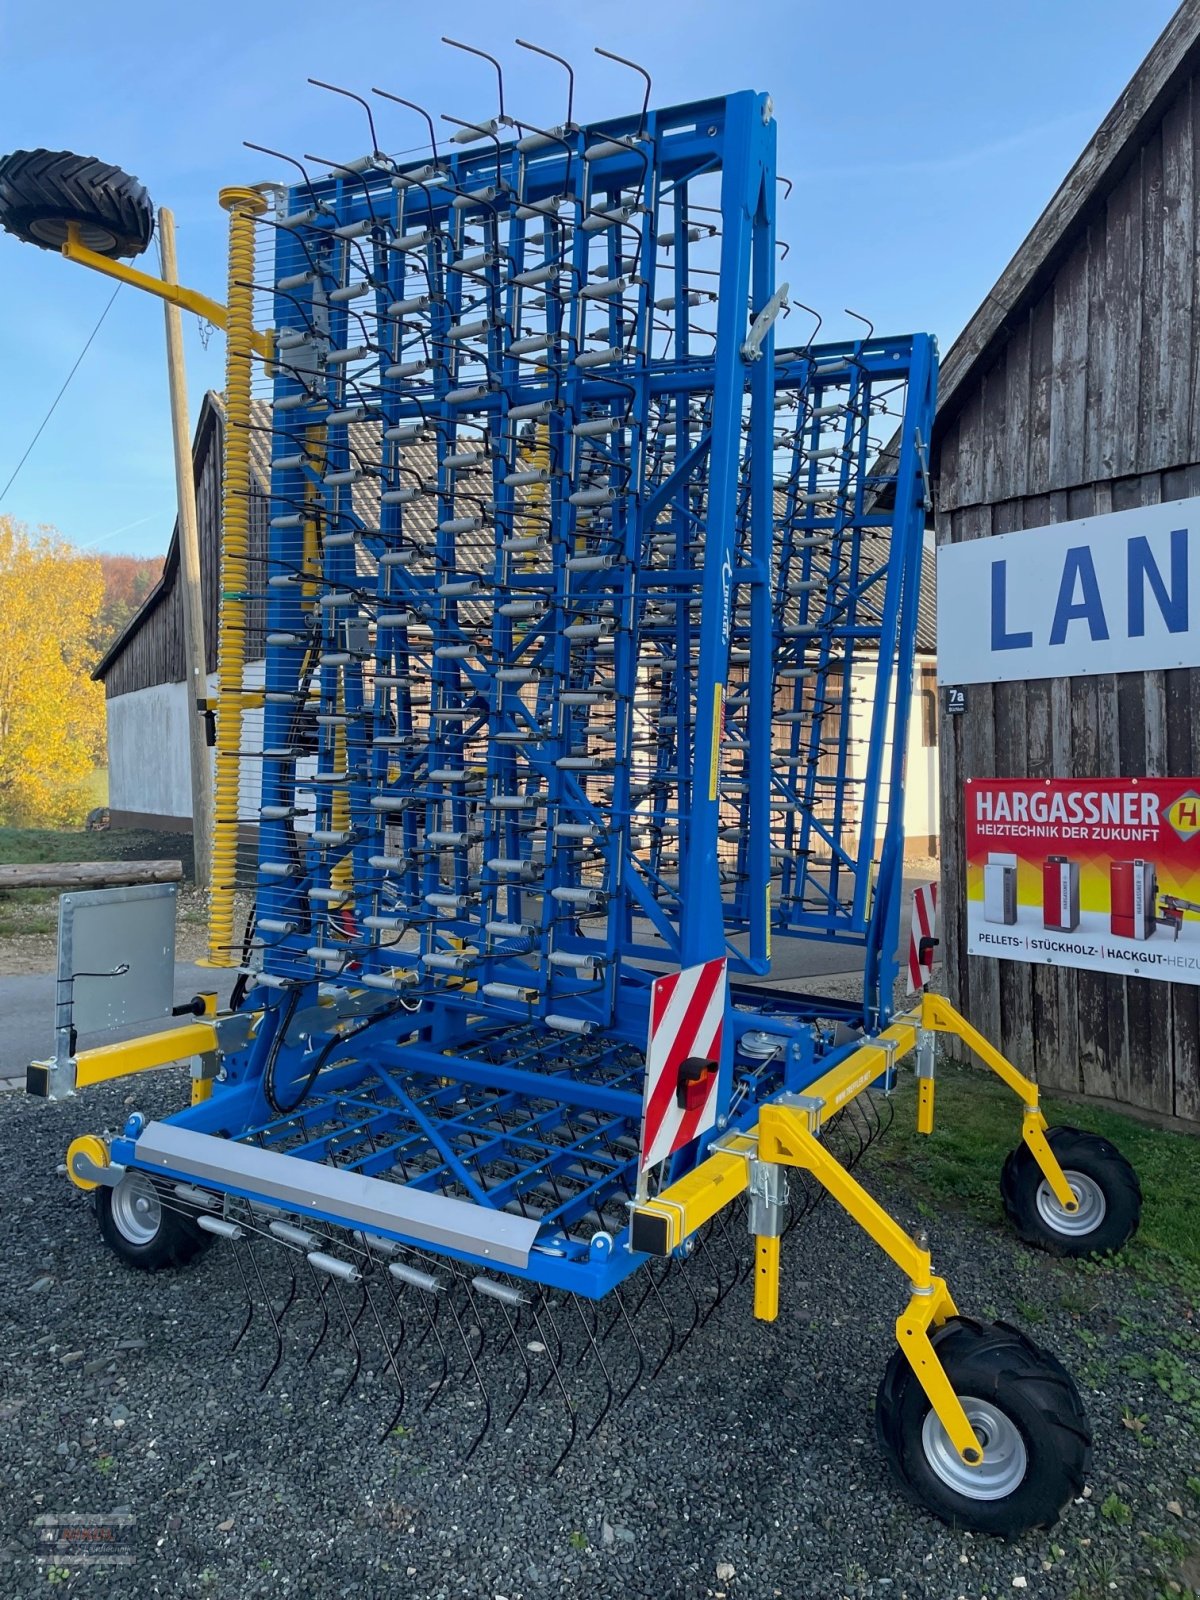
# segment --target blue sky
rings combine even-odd
[[[576,117],[587,121],[635,108],[630,75],[591,53],[596,43],[638,60],[653,74],[655,103],[673,104],[746,87],[771,91],[779,124],[779,167],[796,185],[779,221],[793,295],[824,313],[823,338],[850,331],[842,307],[865,312],[881,331],[933,330],[948,350],[1173,12],[1173,0],[865,0],[607,0],[603,6],[470,0],[447,5],[209,0],[198,9],[137,0],[62,0],[48,11],[27,2],[0,11],[0,151],[41,146],[98,155],[137,175],[176,214],[182,277],[223,299],[225,220],[215,201],[220,185],[288,176],[240,141],[343,159],[368,148],[362,113],[305,82],[311,73],[365,93],[373,84],[467,120],[495,110],[491,70],[438,42],[443,29],[502,58],[510,111],[543,126],[563,119],[563,76],[511,43],[518,33],[566,56],[576,65]],[[32,524],[51,523],[77,544],[111,552],[162,553],[169,539],[175,510],[160,305],[123,288],[63,400],[0,509]],[[112,292],[106,280],[0,233],[0,487],[7,480]],[[195,318],[185,318],[193,421],[204,390],[222,382],[222,337],[203,348]],[[377,118],[383,147],[396,152],[416,143],[412,115],[386,105]]]

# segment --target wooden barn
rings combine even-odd
[[[941,585],[947,546],[1200,496],[1200,6],[1188,2],[1176,14],[944,361],[932,454]],[[970,683],[961,715],[943,716],[941,768],[943,950],[950,997],[979,1028],[1046,1084],[1192,1120],[1200,1119],[1200,989],[1194,984],[967,955],[964,784],[974,778],[1190,777],[1200,772],[1200,636],[1194,615],[1176,664],[1135,671],[1088,671]],[[941,703],[945,710],[955,681],[947,664]],[[1116,525],[1105,520],[1090,535],[1101,542]]]
[[[184,680],[183,600],[179,577],[178,527],[172,533],[161,579],[95,667],[91,676],[105,685],[108,740],[110,813],[114,825],[191,831],[191,798],[188,717],[194,714]],[[215,693],[217,660],[217,599],[219,591],[221,487],[224,414],[218,394],[204,394],[193,440],[193,465],[196,488],[207,669],[210,692]],[[258,571],[265,559],[269,469],[269,431],[252,431],[253,492],[250,525],[250,571]],[[252,661],[263,656],[265,611],[259,604],[248,610],[247,657]],[[252,796],[243,795],[243,816],[257,803]]]

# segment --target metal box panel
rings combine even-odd
[[[102,1032],[129,1024],[171,1016],[173,1004],[175,945],[176,884],[153,884],[71,892],[60,897],[58,953],[58,1027],[74,1027],[78,1033]]]

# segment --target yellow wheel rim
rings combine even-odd
[[[109,1162],[109,1152],[106,1144],[99,1136],[88,1134],[77,1138],[69,1145],[66,1161],[68,1175],[71,1181],[82,1190],[91,1191],[99,1186],[98,1181],[80,1176],[76,1171],[75,1160],[78,1155],[84,1155],[97,1166],[107,1166]]]

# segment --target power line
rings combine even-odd
[[[64,381],[36,432],[0,494],[0,504],[3,501],[52,416],[87,352],[99,331],[122,285],[118,283],[92,331]]]

